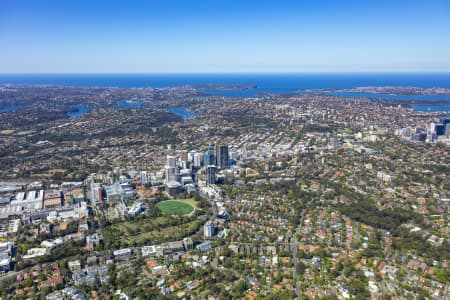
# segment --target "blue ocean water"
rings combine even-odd
[[[193,112],[188,111],[186,107],[172,107],[167,110],[179,116],[184,120],[196,118],[196,114],[192,113]]]
[[[142,102],[138,101],[123,100],[117,103],[117,107],[121,108],[130,109],[136,109],[141,107],[142,106]]]
[[[71,118],[76,118],[80,117],[91,110],[90,109],[88,106],[82,105],[78,105],[74,107],[78,110],[71,112],[67,113],[67,117],[68,116]]]
[[[412,86],[428,88],[433,87],[439,87],[450,88],[450,73],[269,73],[237,73],[215,74],[153,74],[0,74],[0,84],[25,84],[83,86],[103,86],[128,88],[133,87],[147,87],[160,88],[187,85],[230,84],[257,85],[255,89],[235,90],[217,90],[205,89],[204,92],[231,97],[255,97],[263,93],[291,93],[306,89],[323,89],[328,88],[343,89],[364,86]],[[396,96],[380,94],[362,93],[348,93],[344,96],[366,96],[383,99],[407,100],[411,99],[424,100],[450,100],[450,95],[422,96]],[[437,110],[442,106],[436,106]]]
[[[441,95],[443,94],[435,95],[395,95],[378,93],[358,92],[330,92],[329,94],[346,97],[367,97],[380,99],[395,100],[412,100],[433,101],[439,100],[450,101],[450,95]]]
[[[0,108],[0,112],[8,112],[17,110],[23,108],[23,105],[8,105],[4,106],[1,106]]]
[[[415,111],[428,112],[450,112],[450,105],[412,105],[412,106]]]
[[[450,73],[269,73],[237,73],[215,74],[155,74],[150,74],[0,74],[0,84],[40,84],[82,86],[104,86],[127,87],[150,87],[159,88],[186,85],[215,84],[239,84],[258,85],[256,90],[282,93],[286,93],[304,89],[333,88],[341,89],[362,86],[406,86],[429,87],[443,87],[450,88]]]

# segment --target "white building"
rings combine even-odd
[[[166,164],[168,167],[175,168],[177,167],[177,157],[175,156],[167,156],[167,162]]]
[[[193,166],[198,168],[202,166],[203,156],[201,153],[194,153],[193,158]]]
[[[142,258],[143,257],[156,256],[157,254],[157,250],[155,245],[150,245],[152,246],[143,246],[141,249]]]
[[[206,222],[204,226],[204,236],[207,237],[213,237],[216,233],[216,228],[215,224],[211,221],[210,220]]]
[[[123,248],[125,249],[121,249],[113,251],[113,254],[115,258],[126,258],[130,256],[131,256],[131,249],[129,248]]]

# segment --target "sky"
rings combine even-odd
[[[209,0],[113,1],[79,0],[73,1],[51,0],[2,0],[0,6],[0,73],[108,73],[279,72],[450,72],[450,0],[348,0],[336,1],[314,0]]]

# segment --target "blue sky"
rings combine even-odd
[[[96,1],[2,0],[0,8],[0,73],[180,72],[309,72],[450,71],[450,0],[380,0],[374,1],[266,0],[226,0]]]

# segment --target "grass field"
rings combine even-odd
[[[160,209],[164,216],[165,215],[185,215],[191,213],[194,209],[193,205],[186,201],[172,200],[166,200],[168,201],[163,201],[158,203],[156,206],[159,210]]]
[[[177,240],[190,235],[199,230],[203,223],[198,219],[193,221],[187,222],[181,220],[177,225],[171,226],[173,219],[167,216],[147,219],[142,225],[137,222],[123,222],[103,228],[103,233],[105,241],[105,245],[109,247],[114,244],[113,248],[116,247],[124,247],[136,245],[153,244],[173,240]]]

